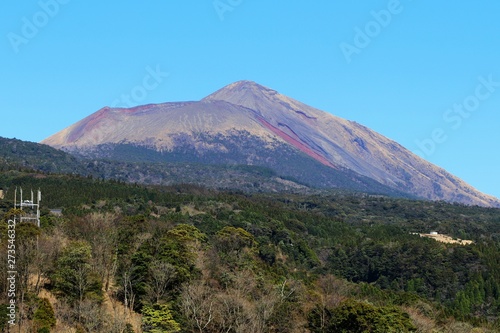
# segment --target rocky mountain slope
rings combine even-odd
[[[304,104],[270,89],[249,81],[239,81],[225,87],[199,101],[145,105],[132,108],[112,108],[106,107],[41,142],[80,155],[123,160],[146,158],[158,161],[185,161],[216,164],[243,164],[270,167],[281,175],[294,177],[300,181],[319,187],[339,187],[387,194],[401,192],[422,198],[488,206],[500,206],[499,200],[478,191],[458,178],[422,159],[395,142],[357,123],[343,119]]]

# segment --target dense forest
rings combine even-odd
[[[195,158],[194,153],[191,149],[171,152],[167,154],[156,152],[146,148],[123,145],[109,147],[105,145],[96,148],[95,154],[70,154],[46,145],[0,137],[0,170],[8,170],[14,168],[30,169],[46,173],[70,174],[135,183],[154,185],[192,184],[214,189],[241,190],[247,192],[289,192],[305,194],[318,193],[326,189],[338,188],[410,198],[416,197],[394,189],[390,189],[374,181],[347,170],[335,171],[300,155],[284,157],[274,156],[281,163],[272,167],[258,164],[248,165],[244,154],[236,158],[234,154],[225,153],[221,155],[204,154]],[[233,142],[230,151],[244,144]],[[254,148],[262,146],[262,143],[254,143]],[[252,152],[263,157],[263,152]],[[292,170],[285,171],[287,166],[292,166]],[[227,160],[230,155],[235,159]]]
[[[4,167],[0,172],[0,186],[6,195],[0,201],[1,231],[1,251],[6,254],[0,264],[0,327],[11,332],[340,332],[500,332],[500,210],[354,193],[277,194],[221,191],[189,185],[145,186],[79,176],[42,173],[22,168]],[[15,227],[16,292],[15,303],[16,326],[9,325],[9,292],[11,286],[7,256],[9,248],[9,221],[23,213],[12,208],[15,187],[43,190],[41,228],[29,223],[18,223]],[[439,242],[419,235],[431,231],[474,242],[469,245]]]

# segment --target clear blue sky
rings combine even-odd
[[[500,75],[500,4],[498,0],[435,1],[427,0],[320,1],[208,0],[90,1],[58,0],[25,1],[5,0],[0,5],[0,51],[2,62],[0,74],[1,136],[32,141],[40,141],[105,106],[118,103],[123,105],[122,94],[135,94],[133,99],[125,103],[140,104],[199,99],[229,83],[243,79],[252,80],[325,111],[363,124],[398,142],[463,179],[482,191],[500,197],[499,155],[500,129]],[[151,71],[160,71],[155,82]]]

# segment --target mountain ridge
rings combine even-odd
[[[285,146],[291,147],[300,154],[340,173],[349,170],[360,176],[343,174],[341,178],[353,178],[353,182],[365,182],[365,176],[384,186],[403,191],[427,199],[500,207],[500,202],[497,198],[481,193],[455,176],[415,155],[397,143],[374,131],[353,121],[346,120],[312,107],[251,81],[237,81],[222,88],[198,101],[161,103],[145,105],[127,109],[106,107],[41,142],[71,152],[91,151],[103,144],[111,145],[126,144],[151,148],[161,153],[177,152],[184,147],[193,147],[188,153],[200,156],[225,152],[229,160],[229,153],[245,154],[236,147],[228,152],[227,143],[239,135],[239,141],[258,139],[261,146],[248,153],[248,164],[266,166],[266,161],[259,160],[259,153],[271,157],[273,152],[279,157]],[[308,170],[294,170],[294,175],[304,173]],[[269,163],[279,170],[276,161]],[[283,156],[284,164],[288,155]]]

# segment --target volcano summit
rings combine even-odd
[[[178,102],[146,105],[129,108],[104,108],[46,139],[42,143],[79,155],[90,157],[102,157],[125,161],[135,161],[142,160],[232,165],[238,164],[262,166],[274,169],[281,177],[291,177],[313,187],[328,188],[341,188],[392,195],[401,195],[475,205],[500,207],[500,200],[478,191],[455,176],[415,155],[397,143],[357,123],[340,118],[312,107],[251,81],[238,81],[227,86],[198,101]]]

